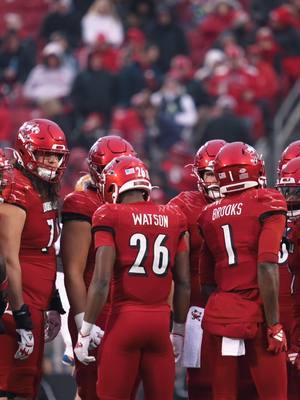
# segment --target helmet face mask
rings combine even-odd
[[[253,147],[241,142],[233,142],[224,146],[218,154],[216,158],[214,167],[215,173],[219,181],[221,194],[227,194],[247,189],[253,187],[264,187],[266,184],[264,162],[262,158]]]
[[[212,200],[218,200],[221,196],[219,184],[216,178],[214,173],[213,168],[207,168],[202,170],[198,169],[196,175],[198,179],[198,183],[197,181],[199,191],[203,191],[207,197]]]
[[[214,164],[215,158],[218,153],[222,147],[227,143],[222,140],[212,140],[205,143],[197,152],[194,160],[193,169],[193,173],[197,178],[197,182],[198,190],[204,193],[208,198],[212,200],[216,200],[221,197],[220,193],[219,186],[217,179],[213,182],[209,179],[207,181],[206,176],[210,174],[214,174]]]
[[[105,202],[115,204],[120,202],[120,196],[127,191],[136,190],[142,190],[144,193],[144,199],[149,201],[150,193],[152,187],[147,167],[142,161],[135,157],[131,156],[122,156],[113,159],[104,169],[101,175],[101,178],[99,186],[100,191]]]
[[[59,153],[55,153],[43,151],[38,151],[33,153],[36,160],[37,170],[37,172],[40,178],[44,180],[49,182],[54,181],[57,177],[57,171],[59,171],[65,161],[64,156],[63,154]],[[57,164],[54,168],[53,166],[49,165],[49,159],[53,158],[57,159]]]
[[[45,119],[35,119],[26,122],[20,127],[17,138],[16,144],[17,158],[17,162],[23,166],[28,171],[41,179],[50,183],[55,183],[60,180],[66,168],[69,155],[69,153],[64,133],[58,125],[52,121]],[[53,158],[57,160],[56,165],[53,161]]]
[[[88,163],[90,175],[92,180],[95,185],[99,185],[101,180],[101,176],[102,172],[106,165],[112,161],[116,157],[123,156],[121,155],[135,156],[136,153],[130,143],[124,139],[118,136],[110,135],[101,138],[97,140],[91,148],[88,155]]]

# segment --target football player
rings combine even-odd
[[[34,119],[24,123],[19,129],[15,147],[17,159],[13,171],[13,184],[8,194],[2,193],[4,201],[0,208],[0,251],[6,265],[9,287],[9,309],[3,314],[3,322],[5,326],[5,333],[0,336],[1,355],[0,360],[0,397],[8,398],[29,399],[35,398],[41,377],[45,327],[44,311],[48,310],[55,311],[49,315],[48,325],[52,330],[46,332],[49,338],[57,334],[59,305],[59,300],[55,292],[56,260],[54,245],[59,233],[57,202],[59,182],[65,169],[69,153],[64,133],[56,123],[45,119]]]
[[[296,357],[297,341],[295,313],[294,304],[298,291],[297,289],[298,285],[296,281],[298,276],[295,262],[298,255],[298,246],[297,237],[300,233],[299,228],[298,215],[299,211],[297,201],[297,193],[298,171],[297,167],[299,161],[295,163],[294,161],[300,154],[300,141],[295,141],[288,146],[283,152],[278,164],[278,176],[277,187],[283,194],[287,200],[288,210],[287,217],[288,215],[287,223],[281,246],[279,257],[280,288],[279,293],[280,318],[287,336],[289,360],[291,361],[288,366],[288,390],[289,398],[294,399],[298,398],[299,388],[299,378],[293,367],[294,362],[293,357]]]
[[[279,174],[279,180],[278,187],[285,197],[288,205],[288,219],[285,242],[288,253],[288,265],[290,270],[293,275],[292,295],[293,309],[292,316],[289,320],[290,344],[288,354],[289,363],[294,366],[296,370],[300,371],[300,273],[299,262],[300,250],[299,246],[300,224],[300,156],[289,161],[284,165]],[[299,393],[299,376],[292,374],[291,379],[295,380],[298,384],[295,392]]]
[[[160,400],[173,400],[175,369],[173,352],[169,334],[170,308],[167,301],[174,278],[174,326],[171,340],[179,352],[175,355],[180,358],[180,347],[183,343],[184,325],[188,309],[190,293],[189,258],[185,236],[186,228],[186,218],[177,207],[168,205],[157,205],[148,200],[152,188],[147,168],[143,162],[134,157],[120,157],[113,160],[103,171],[101,185],[104,200],[108,203],[99,208],[93,216],[93,230],[96,253],[96,264],[92,282],[89,288],[86,308],[83,322],[75,349],[76,355],[81,362],[88,363],[95,361],[88,353],[93,325],[106,302],[112,280],[111,311],[100,347],[100,369],[98,373],[97,394],[102,400],[115,399],[129,399],[138,376],[142,379],[146,398]]]
[[[76,343],[78,332],[82,324],[86,301],[87,291],[91,281],[95,263],[93,239],[91,233],[92,215],[103,202],[102,196],[97,193],[96,184],[104,167],[114,158],[121,155],[136,155],[133,147],[125,140],[118,136],[111,135],[98,139],[89,151],[88,160],[90,179],[85,181],[82,190],[76,190],[65,198],[62,211],[62,219],[63,225],[61,241],[61,252],[65,275],[65,283],[70,304],[69,321],[69,329],[74,347]],[[78,387],[78,392],[82,400],[93,400],[98,398],[96,394],[97,368],[94,364],[86,366],[75,360],[76,380]],[[96,348],[100,342],[109,309],[109,302],[99,315],[93,328],[91,346],[94,350],[93,355],[97,354]]]
[[[178,206],[185,215],[187,219],[190,244],[191,292],[190,307],[189,313],[197,313],[198,318],[192,318],[195,323],[199,323],[205,306],[205,299],[200,293],[199,257],[202,240],[198,227],[197,222],[199,216],[206,205],[218,199],[220,195],[220,191],[213,171],[213,165],[216,155],[226,142],[222,140],[211,140],[204,144],[197,152],[194,160],[193,171],[197,178],[198,186],[198,191],[188,191],[182,192],[177,196],[170,200],[169,204]],[[188,368],[188,391],[190,400],[196,400],[200,399],[211,398],[210,383],[211,385],[210,359],[208,341],[206,335],[203,339],[201,349],[201,358],[193,366],[193,368]],[[200,337],[199,342],[193,351],[197,352],[198,344],[200,347]],[[187,360],[186,366],[192,366]],[[189,329],[190,325],[186,325],[186,330]]]
[[[286,203],[284,197],[276,190],[263,188],[265,181],[265,174],[263,161],[254,148],[242,142],[234,142],[226,145],[222,148],[215,159],[214,170],[224,197],[206,207],[199,219],[199,224],[204,240],[202,251],[206,259],[200,277],[202,285],[209,284],[214,279],[218,290],[210,296],[206,306],[202,325],[212,336],[214,345],[213,386],[213,399],[236,399],[238,387],[238,356],[244,355],[250,369],[259,397],[265,399],[287,399],[286,337],[279,319],[278,293],[279,289],[278,254],[286,220]]]

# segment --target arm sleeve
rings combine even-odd
[[[278,263],[278,252],[279,254],[281,240],[284,232],[286,221],[286,217],[281,214],[274,214],[264,218],[262,228],[259,239],[258,252],[258,263],[268,262],[271,263]]]
[[[104,246],[108,246],[115,247],[115,237],[114,220],[111,209],[107,205],[103,205],[97,210],[93,216],[92,223],[92,233],[94,237],[94,243],[95,251],[99,247]]]

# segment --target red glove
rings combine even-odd
[[[267,334],[268,346],[267,351],[272,352],[276,354],[283,351],[287,351],[287,342],[286,338],[282,325],[278,323],[272,326],[269,326],[267,330]]]

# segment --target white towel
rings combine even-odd
[[[245,344],[243,339],[234,339],[226,337],[222,337],[222,356],[240,356],[245,355]]]
[[[193,306],[189,310],[185,326],[184,346],[183,350],[182,365],[188,368],[200,368],[201,352],[202,339],[203,335],[203,330],[201,326],[202,319],[204,314],[204,308]]]

